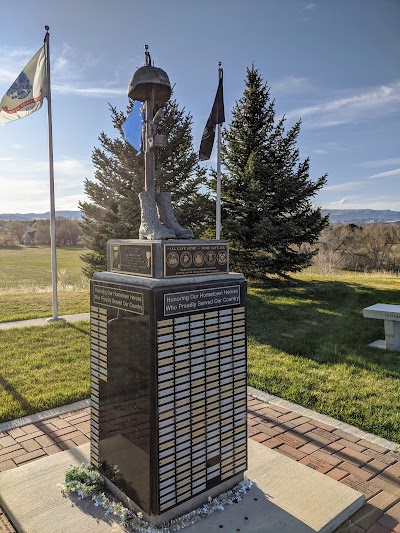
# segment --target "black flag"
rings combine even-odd
[[[202,161],[210,159],[215,137],[215,126],[218,124],[222,124],[225,120],[223,94],[223,81],[222,68],[217,91],[212,109],[204,130],[200,146],[199,155],[199,159]]]

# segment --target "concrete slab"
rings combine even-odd
[[[364,501],[363,495],[350,488],[250,439],[249,444],[249,470],[247,475],[255,484],[240,503],[227,507],[224,512],[215,512],[207,518],[186,529],[187,533],[211,533],[223,530],[229,533],[240,531],[255,533],[330,533],[362,506]],[[70,499],[62,496],[60,488],[65,472],[69,465],[89,461],[89,443],[74,449],[68,450],[0,474],[0,503],[5,509],[17,531],[28,533],[74,533],[81,530],[86,533],[123,532],[122,528],[104,516],[103,511],[94,507],[91,501],[77,500],[72,504]]]
[[[378,339],[368,344],[367,346],[370,347],[378,348],[386,350],[386,341],[383,339]]]
[[[76,448],[59,453],[14,469],[14,475],[9,471],[1,472],[0,477],[0,503],[17,531],[23,533],[121,533],[125,530],[116,523],[104,516],[104,510],[94,507],[93,501],[74,499],[74,505],[69,497],[62,497],[61,486],[67,468],[71,465],[78,465],[84,462],[89,462],[89,455],[90,445],[87,443]]]
[[[62,496],[61,487],[67,468],[71,465],[78,465],[89,460],[89,443],[67,451],[59,453],[14,469],[14,475],[8,470],[0,474],[0,504],[5,511],[14,527],[18,532],[29,533],[74,533],[78,531],[88,533],[119,533],[125,530],[113,521],[104,516],[104,510],[94,507],[92,500],[74,500],[76,505],[72,504],[70,499]]]
[[[253,440],[249,438],[249,469],[245,475],[255,483],[240,503],[229,507],[222,513],[216,512],[205,520],[187,529],[187,533],[211,533],[223,531],[231,533],[238,531],[256,533],[331,533],[363,505],[365,499],[362,494],[344,485]]]

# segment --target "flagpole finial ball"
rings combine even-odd
[[[47,24],[45,27],[46,32],[47,31],[49,31],[49,27]]]

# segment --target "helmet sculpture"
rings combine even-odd
[[[172,93],[172,91],[168,75],[163,69],[149,65],[145,65],[137,69],[132,78],[128,88],[128,95],[131,99],[143,102],[152,99],[152,92],[154,89],[154,104],[157,109],[165,105],[170,98]]]
[[[172,91],[168,75],[165,71],[151,64],[151,57],[146,44],[145,49],[145,65],[137,69],[133,75],[128,88],[128,97],[137,101],[144,102],[146,118],[143,128],[145,160],[145,190],[139,193],[139,197],[141,208],[141,224],[139,230],[139,239],[190,239],[194,237],[191,230],[180,226],[174,214],[171,201],[171,193],[163,191],[159,182],[155,187],[155,167],[154,146],[165,146],[166,139],[164,135],[157,135],[158,124],[163,115],[163,107],[171,97]]]

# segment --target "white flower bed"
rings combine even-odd
[[[154,526],[144,519],[142,513],[135,513],[131,510],[126,508],[120,503],[113,502],[104,494],[105,486],[100,474],[93,466],[82,464],[77,467],[71,467],[67,470],[62,490],[64,494],[76,493],[81,499],[88,498],[92,499],[96,507],[101,506],[104,510],[106,515],[113,515],[118,518],[122,526],[129,527],[136,533],[174,533],[183,529],[206,517],[215,511],[223,511],[226,505],[231,505],[241,500],[243,495],[247,493],[252,484],[251,480],[245,480],[241,482],[232,489],[214,498],[209,498],[205,504],[198,508],[180,517],[159,526]]]

